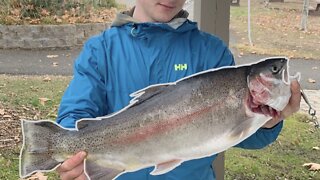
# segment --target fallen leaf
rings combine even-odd
[[[0,115],[4,115],[5,114],[5,110],[4,109],[0,109]]]
[[[304,166],[302,167],[306,167],[310,169],[307,170],[312,171],[316,171],[320,170],[320,164],[314,163],[306,163],[302,165]]]
[[[30,111],[30,109],[24,106],[22,108],[26,111]]]
[[[312,150],[320,150],[320,148],[318,147],[313,147]]]
[[[42,80],[45,82],[47,82],[51,81],[51,78],[50,77],[46,77]]]
[[[47,55],[47,58],[55,58],[59,57],[59,55]]]
[[[313,79],[309,78],[308,81],[310,83],[315,83],[317,82]]]
[[[50,12],[48,10],[44,9],[42,9],[40,13],[41,13],[42,16],[49,16],[50,14]]]
[[[56,19],[57,24],[58,23],[62,23],[63,22],[62,19],[58,18],[59,19]]]
[[[39,172],[26,179],[27,180],[46,180],[49,178],[46,176],[44,176],[44,174]]]
[[[12,116],[10,115],[4,115],[3,118],[12,118]]]
[[[46,102],[50,101],[50,99],[46,98],[39,98],[39,101],[41,105],[45,106]]]
[[[52,63],[53,67],[57,67],[58,65],[58,63],[56,62],[54,62]]]

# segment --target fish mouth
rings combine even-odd
[[[251,111],[252,112],[265,115],[265,116],[269,116],[275,118],[279,118],[280,116],[280,111],[279,111],[272,107],[268,105],[259,103],[260,102],[255,101],[253,96],[249,93],[247,101],[247,106]]]
[[[270,80],[270,79],[265,77],[264,75],[260,75],[254,79],[249,83],[249,92],[247,105],[251,111],[252,112],[257,113],[276,118],[276,117],[280,116],[280,113],[279,108],[273,107],[268,103],[271,98],[272,100],[272,93],[270,89],[274,89],[274,85]]]

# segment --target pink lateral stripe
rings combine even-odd
[[[112,142],[113,143],[118,144],[122,144],[137,143],[152,137],[163,133],[174,129],[184,124],[186,124],[190,122],[195,119],[195,118],[200,116],[219,106],[225,102],[226,101],[222,101],[218,104],[212,105],[191,113],[179,118],[173,118],[166,121],[162,121],[158,123],[152,124],[151,125],[139,128],[133,133],[127,136],[120,137]],[[231,96],[228,97],[231,98],[236,99]],[[247,97],[244,98],[247,99]]]

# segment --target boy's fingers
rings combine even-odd
[[[81,177],[82,175],[83,173],[84,175],[84,165],[82,162],[81,164],[69,171],[67,171],[60,173],[60,178],[63,180],[71,180],[71,179],[73,180]]]
[[[298,111],[300,108],[301,94],[300,89],[300,85],[297,81],[293,81],[291,85],[291,89],[292,97],[290,100],[290,103],[292,107],[294,112]]]
[[[61,164],[61,166],[59,166],[57,170],[59,173],[69,171],[73,169],[79,165],[83,162],[86,156],[86,152],[82,151],[78,153],[72,157]]]
[[[77,180],[87,180],[87,178],[85,174],[83,173],[82,172],[81,176],[80,176],[74,179]]]

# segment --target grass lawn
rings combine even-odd
[[[52,76],[12,76],[0,75],[0,123],[1,127],[0,132],[0,180],[14,180],[19,179],[18,176],[19,153],[21,145],[21,136],[20,119],[27,119],[31,120],[44,119],[50,119],[54,120],[56,116],[58,107],[61,97],[71,78],[72,77]],[[56,175],[50,175],[50,179],[56,179]]]
[[[0,75],[0,121],[1,125],[0,136],[0,180],[13,180],[18,179],[18,174],[19,152],[21,145],[21,132],[19,119],[23,118],[28,119],[54,119],[57,111],[58,105],[64,90],[72,77],[52,76],[14,76]],[[320,132],[315,133],[313,127],[307,124],[306,116],[301,115],[297,115],[287,120],[279,139],[272,145],[262,150],[245,150],[233,148],[226,153],[226,179],[308,179],[320,179],[320,172],[312,172],[301,166],[308,162],[320,163],[320,150],[312,150],[313,147],[319,147]],[[51,173],[48,179],[57,179],[56,174]],[[44,102],[39,99],[44,98],[51,99]]]
[[[320,150],[313,150],[313,147],[320,147],[320,131],[315,131],[314,127],[306,123],[308,118],[306,115],[296,114],[285,121],[284,127],[277,141],[268,147],[261,150],[245,150],[237,148],[232,148],[226,152],[226,179],[237,179],[241,180],[254,179],[299,179],[304,180],[309,179],[320,180],[320,172],[309,171],[304,167],[302,165],[309,162],[320,163]]]
[[[293,0],[289,0],[284,3],[272,3],[265,7],[262,1],[252,1],[251,12],[251,29],[252,39],[254,46],[249,46],[248,33],[248,29],[247,1],[241,1],[241,7],[231,7],[231,20],[230,25],[231,31],[235,34],[236,40],[235,42],[231,41],[231,47],[238,49],[239,53],[254,53],[259,54],[282,55],[292,58],[296,58],[315,59],[320,60],[320,16],[308,16],[308,27],[307,31],[301,31],[300,27],[302,11],[302,1]]]

